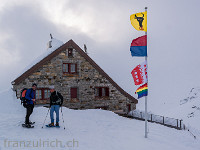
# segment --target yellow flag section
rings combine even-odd
[[[144,12],[133,14],[130,16],[130,20],[132,25],[135,29],[139,31],[143,31],[147,32],[147,12],[146,11]]]

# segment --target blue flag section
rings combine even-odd
[[[134,56],[139,57],[143,57],[147,56],[147,36],[145,35],[143,36],[142,36],[133,40],[131,44],[130,51],[131,51],[131,55]]]
[[[131,51],[131,55],[134,56],[142,57],[147,56],[147,46],[131,46],[130,51]]]

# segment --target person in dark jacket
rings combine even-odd
[[[29,126],[32,124],[29,120],[29,118],[33,111],[35,99],[36,90],[37,86],[37,84],[33,83],[32,86],[32,88],[28,89],[26,92],[25,98],[27,102],[26,112],[25,123],[28,127]]]
[[[54,86],[50,86],[50,93],[51,91],[50,100],[50,113],[51,123],[49,125],[50,127],[54,126],[54,110],[56,114],[56,126],[59,126],[59,109],[62,105],[63,103],[63,97],[59,92],[55,91],[55,90]]]

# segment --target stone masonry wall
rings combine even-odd
[[[128,106],[126,105],[131,103],[131,109],[136,109],[136,104],[132,103],[123,95],[104,77],[100,73],[83,57],[73,48],[73,57],[68,57],[68,49],[62,52],[44,65],[18,85],[13,85],[13,89],[17,91],[17,97],[19,97],[21,89],[25,88],[30,88],[33,83],[37,83],[39,88],[47,88],[51,85],[54,85],[56,90],[62,94],[64,98],[64,105],[70,108],[77,109],[88,109],[101,107],[105,107],[111,110],[119,110],[123,109],[125,112]],[[77,63],[77,74],[63,74],[62,67],[63,63]],[[95,98],[95,87],[109,87],[109,97],[99,98]],[[78,87],[78,99],[71,99],[70,94],[70,87]],[[38,103],[48,103],[48,101],[38,101]]]

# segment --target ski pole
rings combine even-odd
[[[49,112],[50,108],[49,108],[46,116],[42,127],[43,128],[47,117]]]
[[[188,128],[188,130],[190,133],[194,138],[195,140],[196,138],[196,137]]]
[[[65,131],[65,126],[63,117],[62,106],[61,107],[62,119],[63,121],[64,129]]]

